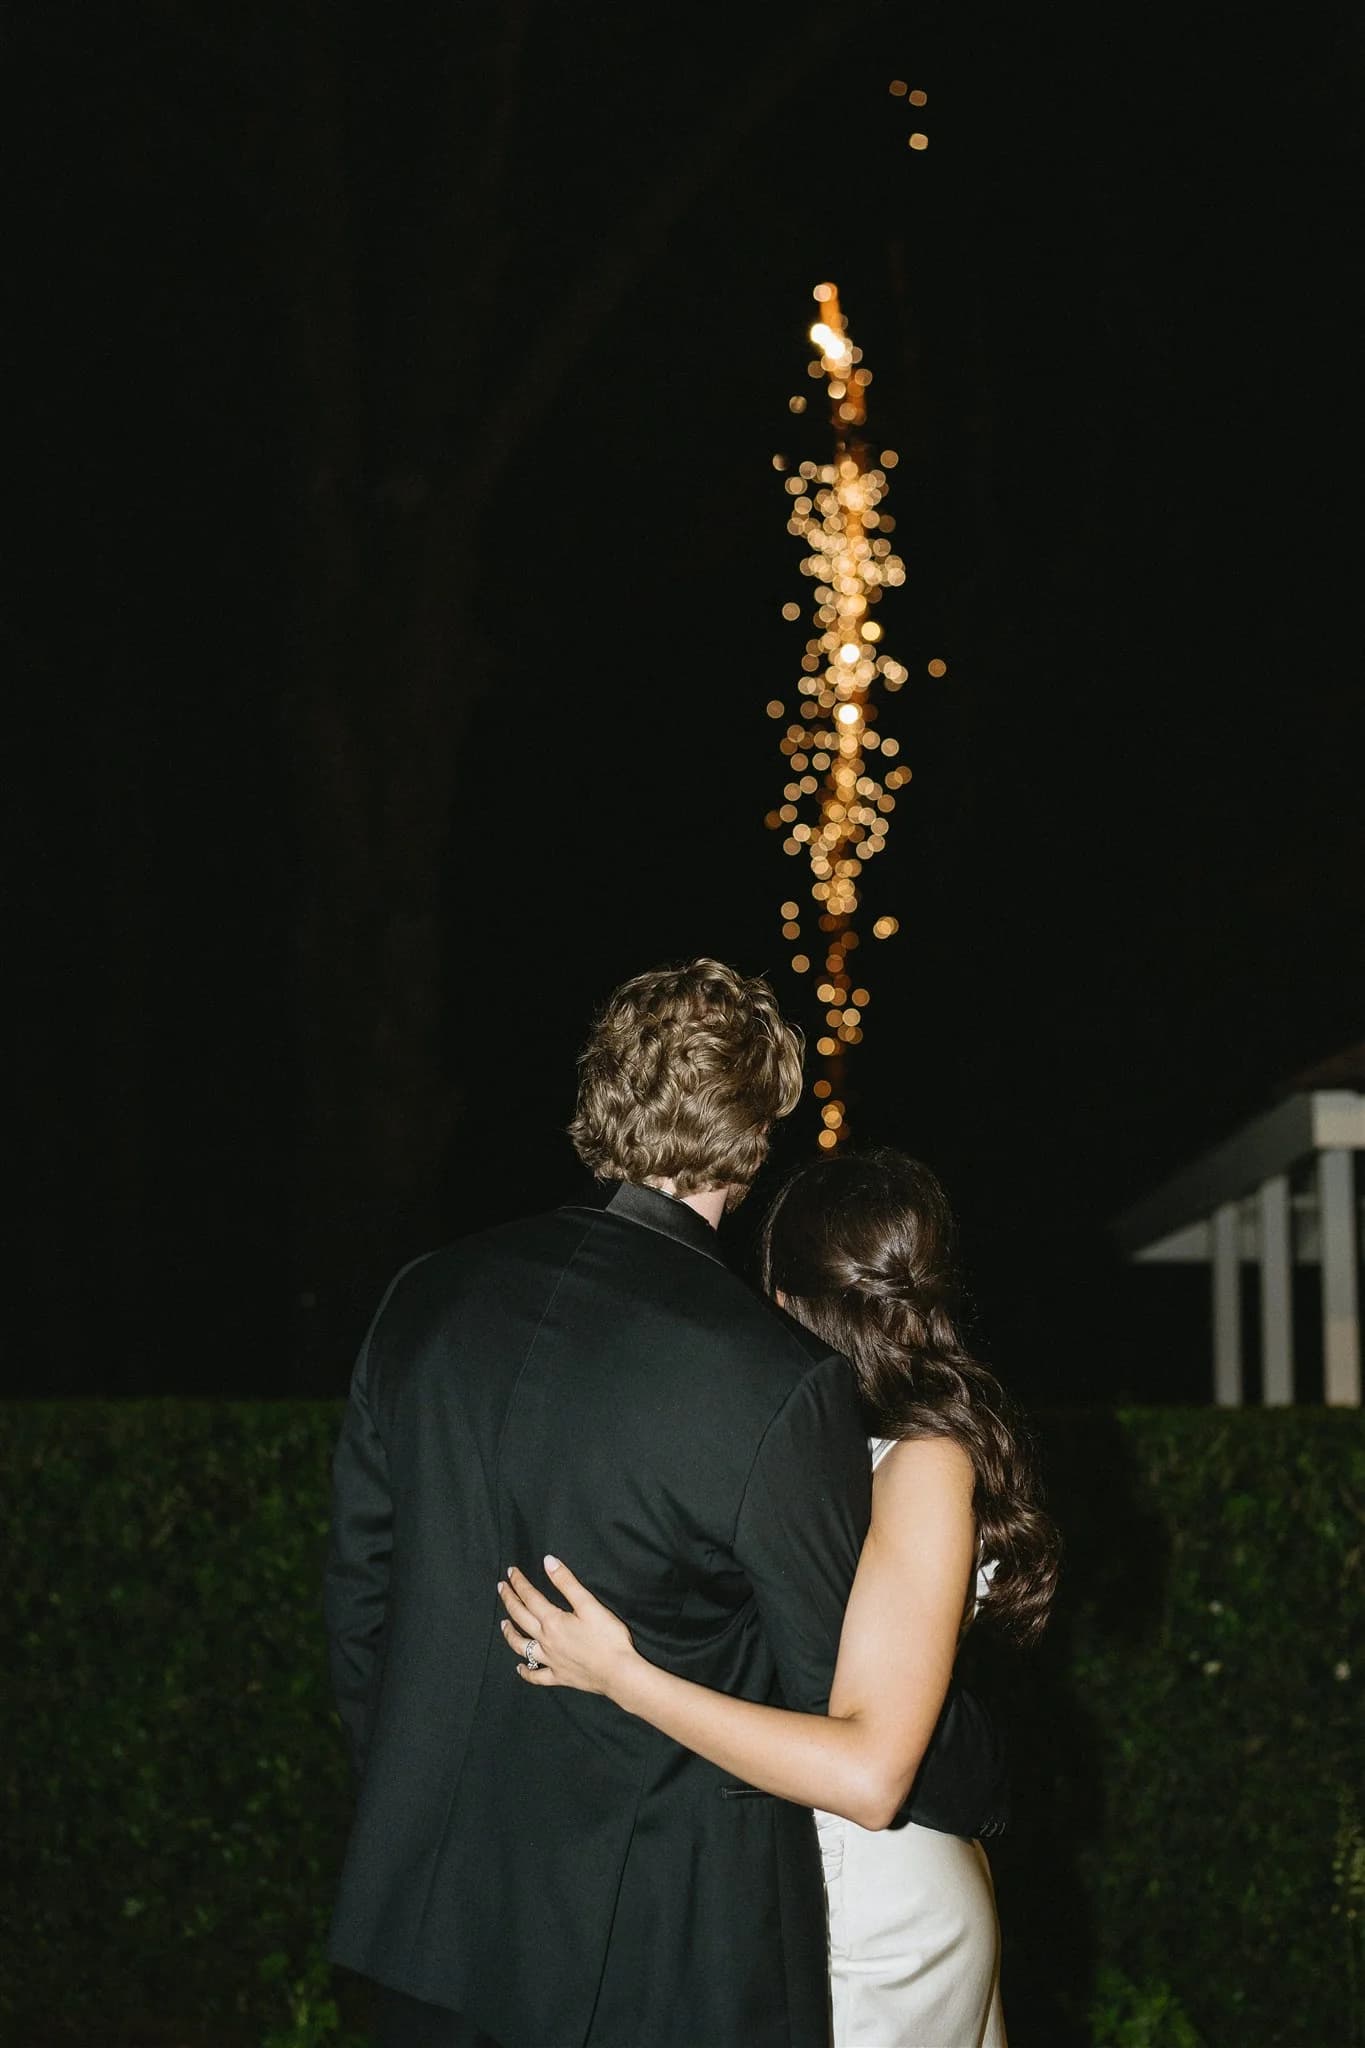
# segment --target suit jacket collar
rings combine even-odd
[[[623,1182],[608,1184],[599,1191],[595,1205],[612,1215],[670,1238],[722,1265],[726,1264],[716,1230],[685,1202],[646,1186]]]

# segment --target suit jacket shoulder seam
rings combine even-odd
[[[360,1395],[377,1438],[387,1457],[387,1448],[374,1415],[369,1396],[369,1372],[371,1348],[386,1310],[398,1289],[407,1276],[435,1256],[435,1252],[430,1251],[419,1255],[402,1266],[390,1281],[374,1313],[362,1343],[353,1378],[353,1386]]]
[[[763,1428],[746,1473],[730,1536],[730,1547],[733,1552],[753,1476],[770,1435],[785,1414],[792,1402],[808,1385],[812,1378],[830,1364],[845,1365],[838,1352],[829,1351],[821,1358],[809,1362],[798,1380],[789,1388]]]

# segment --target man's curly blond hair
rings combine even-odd
[[[568,1131],[580,1159],[600,1179],[618,1179],[638,1184],[667,1181],[678,1196],[726,1187],[747,1190],[765,1161],[771,1125],[794,1110],[801,1094],[802,1034],[782,1017],[768,984],[707,957],[683,967],[640,974],[615,991],[602,1009],[581,1059],[577,1111]]]

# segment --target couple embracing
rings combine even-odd
[[[465,1240],[409,1266],[388,1288],[360,1355],[336,1455],[326,1609],[335,1695],[358,1773],[358,1800],[333,1924],[331,1956],[378,1983],[377,2048],[827,2048],[911,2048],[1002,2048],[996,1915],[981,1840],[1004,1825],[1002,1769],[989,1717],[952,1676],[959,1640],[978,1612],[1025,1638],[1043,1625],[1055,1577],[1055,1542],[997,1384],[964,1350],[950,1311],[950,1213],[927,1169],[884,1151],[817,1159],[780,1192],[762,1229],[763,1297],[726,1269],[715,1229],[764,1164],[770,1129],[799,1099],[801,1043],[763,983],[701,960],[626,983],[603,1009],[583,1058],[573,1143],[602,1186],[599,1198]]]

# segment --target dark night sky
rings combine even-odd
[[[785,404],[804,381],[811,285],[834,277],[871,369],[874,432],[901,453],[892,502],[909,581],[882,609],[887,644],[913,674],[888,716],[916,773],[870,892],[903,926],[869,966],[874,1005],[856,1076],[858,1136],[904,1144],[936,1164],[960,1204],[982,1342],[1035,1398],[1203,1391],[1199,1287],[1117,1268],[1102,1227],[1119,1207],[1303,1068],[1361,1034],[1365,876],[1358,626],[1360,13],[1340,0],[1278,13],[1157,6],[1050,17],[990,4],[860,10],[860,45],[822,48],[649,253],[609,328],[569,362],[555,402],[486,510],[478,633],[488,681],[452,772],[448,1035],[464,1105],[449,1177],[453,1227],[556,1199],[574,1182],[566,1141],[575,1052],[595,999],[639,966],[704,950],[765,970],[795,1003],[775,908],[798,878],[761,823],[783,777],[764,703],[790,683],[802,637],[779,608],[806,593],[770,456],[823,453]],[[31,20],[10,49],[9,126],[19,149],[6,229],[21,316],[16,396],[25,520],[5,613],[16,672],[20,1138],[28,1302],[18,1379],[29,1390],[265,1389],[281,1343],[281,1201],[293,1055],[281,992],[292,843],[277,736],[290,582],[277,447],[290,394],[256,248],[271,178],[243,131],[241,79],[270,96],[270,32],[197,7],[150,7],[107,22]],[[532,17],[503,204],[514,228],[498,331],[468,334],[468,378],[511,387],[542,322],[649,179],[705,151],[767,40],[780,68],[804,33],[802,9],[709,5],[656,20],[638,7],[541,5]],[[346,17],[356,253],[376,364],[403,358],[401,294],[449,38],[484,33],[475,10],[417,10]],[[147,1262],[145,1327],[105,1342],[101,1308],[111,1261]],[[893,75],[926,89],[929,150],[912,155]],[[145,1202],[130,1245],[119,1148],[134,1131]],[[369,400],[381,421],[403,393],[375,372]]]

